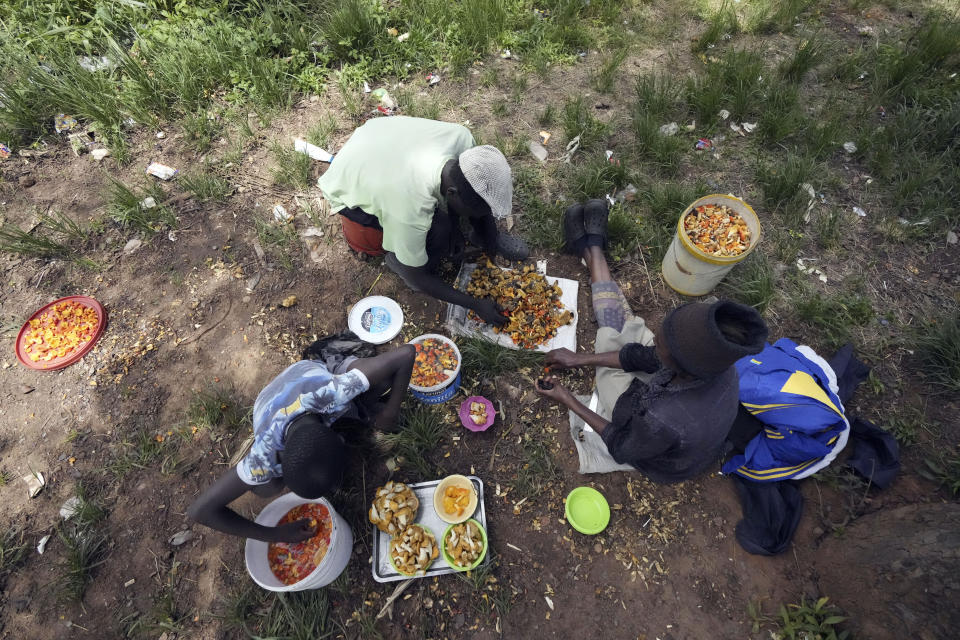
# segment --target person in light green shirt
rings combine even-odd
[[[462,259],[464,245],[459,219],[466,216],[473,229],[469,241],[490,253],[498,253],[511,260],[525,259],[529,253],[525,244],[517,238],[498,232],[495,219],[508,216],[512,206],[512,175],[505,158],[499,150],[489,145],[476,146],[471,132],[461,125],[419,118],[392,116],[372,119],[354,131],[318,184],[333,210],[352,223],[382,231],[382,248],[386,253],[385,263],[413,289],[473,310],[488,323],[503,324],[506,320],[491,299],[479,300],[456,290],[435,276],[435,269],[444,258]]]

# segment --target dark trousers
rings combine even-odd
[[[430,271],[435,271],[443,259],[448,259],[458,263],[463,258],[464,239],[459,216],[455,214],[446,214],[436,209],[426,240],[426,250],[428,258],[427,267]],[[478,218],[468,218],[480,247],[491,254],[495,252],[498,231],[492,214]],[[345,208],[338,212],[348,219],[363,226],[383,230],[377,218],[359,208]]]

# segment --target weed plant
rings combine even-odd
[[[836,607],[829,605],[828,597],[822,597],[813,602],[808,602],[803,597],[800,604],[781,605],[777,617],[771,617],[764,614],[761,605],[755,602],[749,603],[748,612],[753,621],[753,633],[759,633],[762,626],[772,626],[777,630],[770,635],[786,640],[806,640],[812,638],[823,640],[845,640],[850,637],[846,630],[841,630],[840,625],[847,620]]]
[[[778,66],[778,74],[785,80],[792,83],[799,83],[808,72],[819,64],[824,59],[826,52],[824,44],[817,36],[799,40],[792,56],[786,59]]]
[[[178,181],[185,190],[191,193],[200,201],[225,202],[231,191],[229,180],[210,172],[202,171],[181,175]]]
[[[735,267],[726,277],[722,286],[722,290],[726,296],[753,307],[761,313],[765,311],[776,296],[776,280],[772,269],[766,256],[759,251],[755,251]]]
[[[837,348],[851,340],[853,329],[867,324],[874,316],[874,311],[868,299],[855,295],[836,294],[826,295],[818,293],[795,300],[794,307],[799,318],[813,326],[817,331],[810,336],[817,336],[823,344],[830,348]]]
[[[338,125],[336,117],[333,113],[327,112],[319,117],[316,123],[307,132],[306,140],[312,144],[328,150],[333,142],[333,136],[338,130]]]
[[[591,198],[598,198],[602,199],[607,195],[625,186],[629,181],[629,176],[624,165],[614,162],[609,162],[604,155],[595,155],[581,165],[570,165],[568,182],[575,200],[580,201]]]
[[[436,477],[443,474],[442,467],[433,464],[429,458],[432,451],[440,444],[446,430],[438,410],[431,406],[418,405],[404,412],[402,418],[404,425],[399,432],[378,434],[377,439],[379,445],[393,451],[421,477]]]
[[[0,536],[0,588],[3,584],[3,581],[26,561],[28,553],[32,546],[30,541],[24,539],[25,531],[24,526],[10,526]]]
[[[753,33],[769,34],[777,32],[787,33],[792,31],[800,15],[810,7],[817,0],[760,0],[755,3],[753,11],[748,18],[747,30]]]
[[[65,549],[64,559],[60,567],[60,573],[57,579],[57,595],[60,600],[77,602],[81,601],[86,588],[91,580],[94,569],[106,561],[108,538],[93,527],[77,523],[66,523],[57,529],[57,534]]]
[[[236,390],[232,387],[212,385],[199,391],[193,391],[186,413],[187,426],[196,427],[201,430],[221,429],[227,433],[233,433],[245,426],[249,426],[251,419],[251,409],[242,405],[237,399]]]
[[[566,101],[563,108],[562,121],[563,131],[568,141],[580,136],[580,150],[587,150],[595,148],[601,143],[606,141],[609,131],[608,125],[593,116],[591,107],[582,95]]]
[[[947,489],[953,497],[960,496],[960,449],[955,448],[951,451],[941,453],[935,458],[928,458],[924,460],[924,466],[919,469],[919,474]]]
[[[514,493],[518,498],[535,498],[554,485],[560,476],[560,472],[545,441],[540,439],[529,438],[524,440],[519,451],[521,455],[519,467],[512,485]]]
[[[628,49],[624,48],[620,48],[606,55],[593,81],[594,88],[601,93],[612,93],[615,87],[620,67],[628,55]]]
[[[729,0],[725,0],[718,10],[707,19],[707,27],[694,43],[693,48],[694,52],[701,53],[713,48],[726,37],[736,35],[740,30],[738,18]]]
[[[291,145],[275,142],[269,147],[275,162],[275,167],[270,170],[275,183],[279,186],[305,191],[311,187],[313,182],[313,161],[308,155],[298,152]]]
[[[27,231],[11,223],[0,224],[0,251],[32,258],[57,258],[73,260],[79,264],[90,267],[96,266],[94,262],[86,258],[82,254],[92,234],[91,230],[61,211],[52,211],[39,215],[39,225],[31,231]]]
[[[126,229],[132,229],[151,236],[165,227],[176,227],[176,218],[171,210],[163,204],[166,199],[166,195],[159,183],[149,183],[143,190],[128,186],[111,176],[110,181],[105,198],[107,202],[107,214],[116,223]],[[148,198],[153,198],[153,205],[149,206]]]
[[[783,160],[773,163],[766,161],[761,161],[755,172],[755,180],[761,189],[765,204],[771,209],[783,210],[788,208],[800,206],[805,210],[807,196],[806,192],[801,191],[801,185],[814,180],[816,165],[812,158],[796,153],[791,153]]]
[[[932,316],[922,323],[914,338],[914,345],[928,382],[938,388],[952,392],[960,391],[960,312],[954,311]]]
[[[478,379],[492,379],[501,375],[532,367],[538,367],[542,364],[543,358],[542,354],[533,351],[508,349],[485,337],[470,337],[461,341],[458,345],[462,358],[462,368],[475,374]]]

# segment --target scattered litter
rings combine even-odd
[[[508,547],[509,547],[519,552],[522,552],[522,550],[518,547],[510,543],[506,543]]]
[[[320,250],[322,245],[322,239],[324,236],[324,231],[318,227],[311,226],[300,231],[300,235],[303,240],[306,247],[310,253],[311,259],[316,263],[322,262],[325,254]]]
[[[500,57],[503,59],[510,59],[512,56],[512,52],[508,49],[503,49],[501,53],[500,52]]]
[[[65,501],[61,506],[59,510],[59,516],[65,520],[69,520],[80,511],[81,502],[79,497],[73,496]]]
[[[274,205],[272,209],[272,213],[275,219],[279,223],[290,223],[293,219],[293,215],[289,213],[283,205],[278,203]]]
[[[93,140],[87,135],[80,133],[68,134],[68,141],[72,150],[77,157],[88,151],[88,146],[93,144]]]
[[[252,293],[258,285],[262,279],[262,275],[259,271],[246,281],[246,290],[248,293]]]
[[[106,157],[110,155],[109,149],[102,148],[100,149],[95,149],[91,151],[91,157],[98,162],[102,161]]]
[[[679,130],[679,126],[676,122],[673,122],[660,126],[659,131],[661,135],[668,136],[672,136],[676,134]]]
[[[805,274],[816,275],[821,282],[826,284],[828,281],[826,275],[819,269],[812,266],[806,266],[803,261],[806,260],[811,261],[816,259],[814,258],[798,258],[796,263],[798,270]]]
[[[195,535],[190,529],[185,529],[180,531],[175,534],[169,539],[169,543],[174,546],[180,546],[189,541],[193,539]]]
[[[550,597],[546,596],[544,596],[544,598],[550,610],[553,611],[554,609],[554,604]]]
[[[751,123],[743,122],[742,125],[743,128],[746,133],[752,133],[757,127],[759,123]]]
[[[689,132],[693,132],[696,128],[696,122],[695,120],[691,122],[691,124],[685,126],[684,129]]]
[[[732,121],[729,126],[731,130],[741,136],[746,136],[746,132],[742,126]]]
[[[637,187],[632,184],[628,184],[615,195],[615,200],[620,203],[627,202],[631,202],[635,199],[638,192]]]
[[[409,32],[405,32],[405,33],[398,35],[397,38],[398,42],[405,42],[410,37],[410,33]]]
[[[606,150],[605,153],[605,157],[607,161],[607,162],[620,165],[619,164],[619,160],[615,160],[613,157],[614,154],[612,150]]]
[[[176,242],[177,238],[176,231],[172,230],[168,232],[167,236],[169,241],[172,242]]]
[[[541,130],[539,134],[540,143],[544,145],[548,143],[552,136],[549,132]]]
[[[809,196],[807,207],[803,219],[805,223],[810,223],[810,214],[817,201],[817,195],[815,190],[811,184],[807,183],[802,183],[801,187]]]
[[[857,147],[855,143],[851,141],[844,142],[842,146],[846,153],[851,154],[856,153]]]
[[[441,78],[439,74],[431,72],[426,76],[427,82],[428,80],[428,85],[434,85],[440,82]]]
[[[857,216],[862,217],[866,217],[867,215],[865,211],[865,210],[858,206],[854,206],[853,211]]]
[[[131,578],[131,579],[127,581],[124,583],[124,587],[129,587],[135,584],[135,578]]]
[[[158,131],[156,134],[156,138],[159,139],[164,139],[166,135],[164,131]]]
[[[396,37],[399,35],[399,31],[395,28],[392,27],[387,29],[387,33],[392,37]]]
[[[89,72],[95,72],[104,70],[108,70],[114,67],[115,63],[107,56],[103,56],[98,58],[89,56],[79,56],[78,61],[79,65],[85,70]]]
[[[698,151],[709,150],[713,148],[713,143],[710,139],[706,138],[700,138],[695,144],[695,150]]]
[[[946,242],[949,244],[958,244],[958,235],[952,230],[947,232],[946,237]]]
[[[178,170],[162,164],[154,162],[149,165],[146,170],[147,174],[154,176],[162,180],[167,181],[174,177],[178,172]]]
[[[124,255],[130,255],[139,249],[142,245],[142,241],[138,238],[133,238],[127,242],[123,248]]]
[[[154,208],[158,205],[156,201],[153,197],[149,196],[140,201],[140,206],[144,209],[150,209]]]
[[[911,222],[906,219],[901,217],[902,218],[898,218],[899,223],[904,226],[921,226],[926,225],[930,223],[930,218],[925,218],[915,222]]]
[[[19,385],[18,389],[21,394],[28,394],[35,390],[35,388],[29,385],[24,384],[20,384],[22,385]]]
[[[363,90],[365,94],[367,94],[371,93],[371,89],[367,81],[363,81]]]
[[[579,135],[569,141],[566,147],[566,153],[562,157],[563,162],[569,164],[573,156],[579,148],[581,137]]]
[[[858,35],[862,37],[871,37],[875,35],[875,31],[873,27],[868,25],[864,25],[866,26],[861,26],[857,28]]]
[[[11,149],[7,145],[0,143],[0,160],[5,160],[10,157],[11,153]]]
[[[48,543],[52,536],[48,534],[42,537],[39,541],[37,546],[37,550],[38,554],[42,555],[43,554]]]
[[[281,306],[285,308],[290,308],[297,304],[298,300],[295,295],[291,295],[286,298],[281,302]]]
[[[22,480],[27,484],[30,498],[34,498],[38,495],[45,485],[45,481],[42,472],[33,472],[22,477]]]
[[[379,100],[380,106],[386,109],[391,110],[396,108],[396,104],[385,88],[379,88],[371,92],[372,96]]]
[[[887,114],[886,110],[883,106],[879,106],[877,111],[878,115],[881,119],[885,119]]]
[[[315,160],[328,163],[332,163],[334,155],[322,148],[312,144],[300,138],[296,138],[294,141],[294,147],[295,151],[306,154],[311,158]]]
[[[59,114],[54,117],[55,132],[62,133],[76,128],[78,121],[72,116],[64,114]]]
[[[548,154],[547,150],[539,143],[535,141],[529,141],[527,146],[532,155],[539,161],[542,162],[546,161]]]
[[[726,120],[730,117],[730,113],[727,109],[723,109],[718,114],[721,119],[725,121]]]
[[[389,458],[384,464],[391,473],[396,471],[399,467],[399,463],[397,457]]]

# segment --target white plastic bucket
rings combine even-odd
[[[445,402],[454,396],[460,385],[461,378],[460,374],[462,357],[455,343],[447,337],[440,334],[424,334],[411,340],[408,344],[415,344],[426,339],[439,339],[452,347],[456,356],[457,362],[454,374],[441,383],[430,387],[421,387],[411,383],[409,387],[412,395],[425,404],[439,404]]]
[[[700,296],[709,293],[737,263],[743,260],[750,254],[760,241],[761,229],[758,217],[752,208],[741,199],[729,195],[713,194],[698,199],[684,210],[679,219],[676,234],[663,259],[662,268],[663,277],[668,285],[682,295],[691,296]],[[706,204],[725,205],[740,215],[745,221],[751,232],[750,244],[741,255],[727,257],[718,257],[707,254],[699,249],[690,241],[683,228],[683,221],[694,208]]]
[[[248,573],[257,584],[267,590],[278,592],[287,592],[321,588],[331,583],[341,574],[348,564],[353,548],[353,539],[352,532],[346,522],[334,509],[326,499],[307,500],[291,492],[279,497],[266,506],[254,521],[265,526],[274,526],[289,511],[300,504],[315,503],[324,505],[329,511],[332,523],[331,539],[326,555],[316,569],[299,582],[289,585],[282,583],[273,573],[269,566],[268,553],[268,543],[259,540],[247,539],[245,549],[245,562]]]

